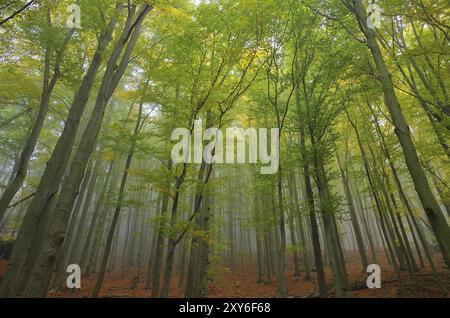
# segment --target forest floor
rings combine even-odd
[[[449,293],[443,294],[439,287],[436,277],[426,268],[421,270],[411,278],[407,271],[402,271],[398,278],[393,268],[385,261],[379,262],[382,270],[381,279],[381,289],[367,289],[366,284],[367,274],[361,270],[361,266],[357,258],[351,257],[346,264],[352,290],[346,297],[361,298],[374,298],[378,297],[391,298],[417,297],[421,298],[442,297],[449,297]],[[223,268],[217,271],[216,278],[210,284],[207,297],[214,298],[273,298],[278,297],[278,275],[273,275],[271,284],[265,283],[257,283],[258,276],[256,263],[241,263],[237,262],[235,270],[230,271]],[[136,271],[113,270],[106,275],[100,297],[117,298],[123,298],[127,297],[140,298],[150,297],[150,291],[145,289],[145,281],[146,273],[142,271],[139,277],[139,282],[136,282]],[[288,264],[286,271],[287,285],[290,297],[295,298],[303,298],[312,297],[317,293],[315,272],[312,272],[311,281],[306,281],[304,272],[299,276],[295,278],[292,264]],[[76,290],[53,291],[47,296],[57,298],[76,298],[89,297],[96,281],[97,275],[94,274],[88,277],[82,277],[82,289]],[[436,264],[442,280],[450,291],[450,271],[445,268],[442,259],[436,257]],[[182,298],[184,289],[178,287],[179,276],[173,275],[170,297]],[[327,268],[326,275],[329,286],[329,297],[333,296],[331,273]],[[0,260],[0,278],[4,272],[6,265],[6,261]]]

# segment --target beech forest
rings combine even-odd
[[[448,0],[0,0],[0,298],[437,298],[447,298],[450,285],[450,9]]]

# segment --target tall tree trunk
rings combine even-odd
[[[423,168],[420,163],[418,155],[414,144],[412,140],[410,129],[405,119],[396,95],[390,74],[376,39],[376,35],[375,31],[367,26],[367,18],[362,0],[354,0],[354,6],[355,12],[359,25],[367,40],[367,44],[373,56],[379,74],[379,78],[382,85],[385,97],[385,102],[391,116],[392,121],[395,127],[395,133],[398,138],[404,154],[406,164],[412,178],[415,188],[440,247],[444,259],[447,267],[450,267],[450,228],[440,207],[430,187]]]
[[[72,103],[64,129],[54,149],[51,157],[41,178],[39,185],[26,213],[3,278],[0,290],[0,297],[14,297],[18,288],[18,283],[21,279],[21,272],[22,268],[25,263],[29,248],[33,241],[33,237],[38,230],[39,226],[39,221],[44,214],[48,214],[57,193],[68,164],[74,142],[81,118],[83,114],[99,69],[105,52],[108,45],[112,39],[112,34],[117,22],[117,15],[120,9],[117,4],[115,12],[107,28],[102,33],[99,39],[98,46],[93,58]]]
[[[369,223],[370,220],[368,220],[367,213],[365,213],[364,208],[362,204],[359,192],[359,190],[356,184],[355,183],[354,189],[356,190],[352,193],[355,193],[356,197],[356,201],[358,208],[361,213],[362,218],[366,234],[368,238],[369,243],[371,250],[372,258],[374,263],[377,263],[376,247],[375,244],[370,228]]]
[[[286,258],[285,254],[286,252],[286,244],[285,221],[283,200],[282,181],[281,166],[280,162],[279,169],[277,175],[277,186],[278,202],[278,206],[280,214],[279,217],[280,239],[280,251],[279,258],[280,256],[279,265],[279,290],[281,298],[287,297],[288,293],[286,283],[285,270],[286,264],[285,266]]]
[[[309,210],[309,214],[314,258],[317,275],[317,279],[320,297],[327,297],[328,295],[325,276],[324,265],[322,255],[319,231],[315,210],[314,194],[312,189],[308,156],[306,150],[306,144],[304,128],[301,134],[300,149],[302,161],[303,174],[305,187],[305,191],[307,202],[307,206]],[[298,88],[296,90],[296,100],[297,106],[301,111],[300,100],[300,94]]]
[[[291,189],[297,216],[297,220],[299,231],[298,229],[299,235],[299,239],[302,249],[302,256],[304,268],[306,273],[305,278],[306,282],[311,280],[311,270],[309,250],[308,241],[307,243],[308,232],[305,233],[305,228],[303,223],[303,219],[302,212],[300,209],[300,201],[298,195],[299,195],[297,187],[296,178],[295,173],[291,177],[291,181],[288,187]],[[302,198],[306,198],[306,193],[304,193]],[[304,191],[304,188],[301,189]]]
[[[57,273],[54,284],[54,288],[59,288],[62,286],[66,272],[67,260],[70,251],[70,247],[72,243],[72,239],[74,234],[79,213],[83,204],[88,198],[84,199],[87,191],[89,197],[93,195],[94,189],[94,185],[91,184],[95,182],[96,176],[92,175],[93,171],[93,160],[91,160],[88,167],[84,178],[82,183],[80,187],[80,193],[77,199],[76,204],[71,214],[71,216],[67,234],[62,247],[62,251],[57,259],[56,265],[56,269]],[[98,158],[95,165],[100,164],[100,160]],[[96,175],[95,170],[94,173]]]
[[[99,274],[92,296],[97,299],[104,279],[107,264],[116,227],[123,203],[124,193],[128,176],[132,161],[136,148],[136,140],[140,131],[143,113],[144,100],[141,100],[139,105],[138,116],[133,134],[132,140],[122,177],[117,201],[113,216],[112,222],[110,228],[106,241],[105,249],[102,257]],[[139,33],[141,25],[146,15],[152,8],[150,5],[143,5],[140,11],[139,15],[136,19],[136,24],[134,32],[136,37],[130,39],[130,44],[133,43],[133,47]],[[144,92],[148,85],[148,80],[145,85]]]
[[[152,298],[158,297],[160,290],[161,267],[163,255],[163,251],[165,239],[164,232],[166,224],[165,223],[165,217],[167,213],[168,209],[170,185],[169,179],[166,185],[166,191],[162,195],[162,200],[160,216],[160,220],[158,228],[158,232],[156,241],[156,245],[152,269],[151,274],[151,282]],[[169,160],[167,167],[169,174],[171,173],[173,166],[172,160]]]
[[[298,244],[296,238],[296,233],[294,223],[294,217],[295,215],[294,210],[294,206],[292,194],[292,190],[289,197],[289,210],[288,221],[290,233],[290,237],[291,243],[293,246],[293,254],[294,272],[294,276],[301,276],[300,272],[299,259],[297,248],[298,248]]]
[[[83,177],[87,163],[96,143],[103,119],[106,106],[126,68],[139,35],[143,20],[147,14],[151,9],[150,5],[144,4],[139,11],[135,19],[135,6],[129,8],[127,20],[123,30],[108,62],[99,93],[91,116],[89,122],[83,135],[77,152],[71,165],[70,170],[62,189],[58,203],[56,207],[51,226],[44,241],[44,245],[35,263],[31,279],[25,291],[25,295],[35,297],[43,296],[48,291],[43,289],[50,277],[51,271],[56,257],[56,253],[64,240],[65,235],[67,228],[69,216],[78,192],[78,187]],[[126,44],[126,48],[118,67],[117,63]]]
[[[112,179],[113,172],[115,165],[115,160],[111,160],[109,166],[107,174],[99,196],[93,210],[91,219],[89,223],[87,236],[83,243],[81,240],[84,229],[80,228],[81,224],[81,220],[76,236],[80,241],[77,249],[74,248],[71,258],[75,261],[79,263],[83,274],[89,274],[89,263],[92,249],[91,246],[95,246],[99,244],[99,240],[96,238],[101,234],[97,233],[97,228],[99,228],[99,219],[104,217],[105,212],[103,210],[107,208],[104,206],[105,202],[105,198],[109,197],[115,188],[117,182],[117,178],[116,174]],[[82,212],[87,214],[87,210]]]
[[[337,150],[336,155],[344,187],[345,194],[350,214],[354,232],[355,232],[355,237],[357,245],[361,259],[362,265],[362,269],[364,272],[368,265],[368,259],[365,250],[364,242],[357,215],[349,184],[348,175],[348,170],[343,167],[343,165],[340,159]],[[345,171],[347,170],[347,174]]]

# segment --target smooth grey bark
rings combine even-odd
[[[151,288],[152,292],[152,298],[158,297],[160,290],[160,285],[161,267],[163,255],[163,250],[165,238],[163,233],[165,228],[165,217],[167,213],[169,204],[169,197],[168,193],[162,193],[162,199],[160,215],[161,219],[157,230],[158,232],[156,240],[155,252],[151,274],[151,285],[146,287]],[[169,173],[171,173],[173,165],[172,160],[169,160],[167,167]],[[170,189],[170,180],[166,184],[166,190],[169,191]]]
[[[317,188],[319,196],[319,204],[324,227],[324,238],[327,243],[326,245],[329,256],[329,262],[333,275],[334,280],[333,281],[336,293],[336,297],[342,297],[344,294],[344,290],[345,286],[343,272],[341,268],[341,264],[338,253],[338,248],[337,236],[339,235],[335,230],[333,223],[333,217],[334,219],[333,211],[330,209],[331,205],[327,183],[324,170],[317,157],[316,150],[313,150],[313,166]],[[314,138],[313,134],[309,134],[314,148]]]
[[[27,258],[29,247],[33,241],[33,237],[38,230],[39,226],[39,222],[43,215],[48,214],[58,192],[60,184],[67,167],[78,129],[80,121],[86,107],[87,102],[108,45],[112,39],[112,34],[117,22],[117,14],[119,10],[119,6],[117,4],[115,12],[107,28],[101,33],[96,51],[78,90],[75,94],[63,131],[54,149],[45,169],[35,195],[32,200],[26,213],[16,241],[4,276],[0,290],[0,297],[15,297],[19,282],[21,278],[21,272]]]
[[[207,294],[207,271],[208,267],[209,243],[205,241],[205,237],[196,236],[192,238],[190,254],[188,266],[188,273],[185,292],[185,298],[204,298]],[[196,217],[195,223],[199,230],[204,231],[205,235],[209,235],[211,218],[210,207],[210,197],[208,193],[205,193],[199,213]]]
[[[64,240],[71,211],[77,195],[77,189],[83,177],[87,163],[96,143],[104,116],[105,108],[116,87],[127,67],[133,50],[138,38],[143,20],[152,7],[144,3],[135,18],[136,7],[132,5],[129,7],[127,19],[123,30],[115,46],[107,65],[103,79],[92,114],[83,135],[79,146],[71,165],[69,173],[63,186],[61,192],[54,214],[51,225],[44,240],[44,244],[38,256],[33,269],[30,280],[24,294],[27,296],[36,297],[44,296],[47,292],[44,288],[47,281],[49,281],[52,268],[55,261],[57,251]],[[124,51],[122,58],[117,66],[122,51]]]
[[[58,289],[62,286],[66,272],[66,267],[67,259],[69,256],[70,251],[73,237],[78,219],[78,215],[81,209],[83,204],[87,199],[85,196],[86,192],[91,196],[93,191],[93,187],[88,186],[93,183],[95,184],[94,177],[92,176],[93,168],[93,161],[91,160],[87,169],[85,176],[81,185],[80,186],[80,193],[77,199],[76,204],[71,214],[70,221],[66,238],[62,247],[62,251],[58,257],[56,264],[56,277],[53,286]],[[98,158],[96,162],[100,162]],[[88,187],[91,189],[88,192]],[[74,242],[75,245],[79,242]]]
[[[199,298],[203,298],[207,297],[207,292],[208,286],[207,282],[208,266],[210,261],[209,257],[210,249],[210,244],[204,237],[200,243],[200,247],[197,264],[197,268],[196,283],[194,290],[193,296]],[[206,193],[203,201],[203,205],[201,213],[201,222],[202,230],[206,233],[210,233],[210,228],[212,215],[211,211],[212,199],[211,194]]]
[[[404,158],[414,184],[415,188],[440,247],[444,259],[447,267],[450,267],[450,228],[440,207],[430,187],[424,171],[419,159],[416,148],[412,140],[410,129],[406,121],[396,95],[390,74],[377,41],[375,31],[367,26],[367,16],[362,0],[354,0],[353,2],[356,15],[360,29],[364,34],[367,41],[367,45],[371,52],[379,74],[379,79],[383,88],[385,99],[385,103],[388,109],[395,128],[395,132],[403,150]]]
[[[324,263],[322,257],[322,252],[319,233],[319,229],[315,211],[314,193],[313,193],[310,174],[309,161],[307,155],[305,135],[304,130],[301,132],[300,149],[302,160],[303,173],[305,188],[305,193],[307,201],[307,205],[309,212],[313,250],[315,264],[317,275],[318,288],[320,297],[324,298],[328,296],[324,267]],[[296,90],[296,100],[297,106],[301,111],[299,91]]]

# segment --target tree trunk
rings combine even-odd
[[[343,167],[337,151],[336,152],[337,160],[341,175],[345,193],[351,218],[351,220],[355,234],[355,238],[361,259],[362,265],[362,270],[365,271],[368,266],[368,261],[367,256],[365,250],[364,242],[362,234],[360,227],[358,218],[354,204],[351,194],[348,178],[348,174],[345,173],[346,169]]]
[[[92,296],[94,298],[98,297],[105,276],[107,263],[111,249],[112,242],[116,228],[123,202],[125,188],[129,172],[136,147],[136,140],[140,131],[143,112],[144,101],[142,99],[139,105],[138,118],[137,118],[131,144],[123,173],[120,187],[117,202],[109,232],[107,238],[104,253],[101,262],[99,274]],[[135,23],[136,23],[132,38],[130,40],[130,44],[134,45],[140,30],[143,20],[148,12],[153,8],[148,5],[143,5],[137,18]],[[147,87],[148,80],[145,85],[144,92]]]
[[[372,54],[379,74],[379,78],[382,85],[385,97],[385,102],[391,116],[392,121],[395,127],[395,133],[397,136],[404,153],[405,161],[413,181],[417,193],[438,241],[441,251],[447,267],[450,267],[450,228],[440,207],[434,195],[431,190],[424,171],[420,163],[417,152],[412,140],[410,129],[405,119],[396,95],[390,74],[378,45],[375,31],[367,26],[367,18],[364,7],[361,0],[354,0],[355,13],[360,25],[361,30],[365,35],[367,40],[367,44]]]
[[[30,245],[34,241],[33,237],[38,230],[39,226],[39,220],[46,214],[50,213],[49,210],[54,200],[67,167],[80,121],[85,109],[90,93],[107,47],[112,39],[112,35],[117,21],[116,16],[120,8],[116,5],[116,12],[111,20],[107,29],[103,31],[100,37],[97,49],[86,73],[72,103],[64,129],[54,149],[51,157],[42,176],[35,195],[32,200],[26,213],[3,278],[0,290],[0,297],[15,297],[19,282],[21,278],[19,274],[21,271],[26,259]]]
[[[324,266],[322,255],[319,232],[315,210],[314,196],[312,188],[309,167],[309,163],[307,157],[305,137],[304,131],[302,131],[301,134],[300,150],[302,159],[304,183],[305,185],[305,192],[307,201],[307,205],[309,210],[309,214],[311,229],[311,235],[312,239],[313,249],[315,264],[317,275],[317,279],[319,291],[319,295],[324,298],[328,296],[327,288],[326,284]],[[300,97],[298,91],[297,104],[300,108]]]
[[[166,184],[166,191],[162,195],[162,202],[160,215],[160,219],[157,238],[153,264],[151,275],[151,282],[152,298],[158,297],[160,290],[161,266],[163,255],[163,251],[165,239],[164,232],[166,226],[165,221],[165,217],[167,213],[168,209],[169,197],[168,191],[170,191],[170,180]],[[167,167],[169,174],[171,173],[173,166],[172,160],[169,160]]]
[[[0,199],[0,222],[1,222],[12,200],[22,185],[27,173],[29,161],[33,153],[45,120],[47,113],[51,96],[54,88],[60,76],[60,65],[63,58],[63,54],[74,31],[71,30],[61,46],[56,52],[55,63],[53,69],[53,74],[50,79],[51,58],[53,49],[50,43],[47,44],[45,52],[43,85],[43,89],[40,98],[39,109],[34,119],[34,122],[30,133],[26,140],[18,160],[15,164],[10,180],[3,193]],[[52,25],[50,13],[48,10],[47,15],[47,23],[50,28]]]
[[[122,33],[107,65],[101,87],[99,91],[94,109],[82,138],[77,152],[71,165],[70,170],[63,187],[60,196],[48,234],[45,239],[43,248],[35,263],[31,279],[25,292],[27,296],[37,297],[45,295],[47,291],[42,289],[46,284],[44,283],[50,280],[50,274],[56,257],[56,253],[64,240],[70,214],[78,191],[78,187],[83,177],[87,163],[96,143],[103,119],[105,108],[128,64],[133,49],[138,38],[143,20],[147,14],[152,8],[148,5],[143,5],[139,11],[136,21],[134,21],[135,7],[131,7]],[[126,44],[129,38],[129,41],[118,67],[116,65],[122,51]]]

